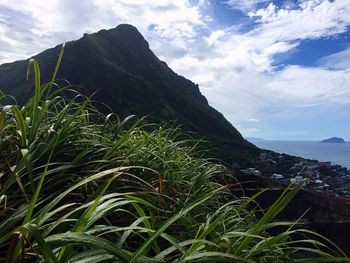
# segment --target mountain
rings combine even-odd
[[[321,142],[324,143],[345,143],[345,140],[342,138],[337,137],[333,137],[331,138],[322,140]]]
[[[244,139],[240,133],[225,119],[223,115],[209,105],[205,97],[201,94],[198,85],[172,71],[165,62],[159,60],[151,50],[147,42],[134,26],[123,24],[109,30],[102,30],[93,34],[86,34],[78,40],[66,43],[65,53],[57,77],[66,79],[72,84],[81,85],[85,94],[93,94],[94,99],[110,106],[112,110],[122,117],[133,114],[141,117],[147,115],[149,120],[156,122],[176,120],[181,124],[184,130],[194,131],[200,138],[204,138],[208,141],[203,147],[210,150],[208,156],[220,159],[229,163],[248,164],[257,156],[260,150]],[[11,95],[17,99],[19,104],[23,104],[33,93],[33,78],[27,82],[25,78],[27,60],[0,65],[0,89],[3,93]],[[55,65],[61,47],[57,46],[32,57],[39,61],[43,81],[49,81]]]

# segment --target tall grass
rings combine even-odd
[[[114,114],[104,115],[94,108],[89,98],[76,92],[69,86],[60,86],[54,81],[64,51],[63,47],[50,83],[40,84],[40,72],[38,63],[32,59],[28,65],[28,74],[33,66],[35,77],[35,94],[25,106],[9,105],[0,107],[0,260],[6,262],[202,262],[280,262],[293,260],[303,262],[349,262],[346,256],[335,244],[313,232],[296,227],[295,222],[275,222],[275,218],[294,196],[301,186],[289,187],[261,217],[257,217],[253,198],[238,198],[229,191],[233,187],[239,187],[230,171],[225,167],[194,156],[193,142],[177,140],[180,130],[173,127],[168,128],[147,124],[133,117],[121,120]],[[288,226],[287,230],[275,235],[268,234],[268,230],[279,226]]]

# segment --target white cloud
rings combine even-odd
[[[211,32],[205,39],[196,38],[197,49],[187,50],[191,52],[184,52],[183,56],[175,59],[172,57],[167,58],[165,53],[164,58],[168,60],[171,66],[197,81],[202,85],[209,86],[226,71],[233,71],[239,74],[243,70],[249,70],[261,72],[267,72],[275,70],[273,66],[274,56],[283,53],[290,51],[298,47],[299,43],[304,40],[333,36],[345,31],[347,26],[350,25],[350,16],[346,15],[350,12],[350,0],[332,1],[314,1],[302,2],[296,7],[292,8],[278,9],[275,5],[270,4],[265,8],[251,13],[251,16],[256,19],[259,23],[254,29],[244,34],[236,32],[230,28],[216,30]],[[241,1],[247,4],[250,2]],[[211,75],[207,73],[212,71]],[[208,82],[204,82],[205,78]]]
[[[231,8],[240,10],[244,12],[247,12],[255,9],[256,5],[268,2],[268,0],[231,0],[227,0],[225,3],[231,7]]]
[[[276,73],[270,75],[248,72],[242,72],[239,76],[227,75],[211,89],[204,90],[208,97],[221,102],[218,106],[225,112],[230,112],[230,120],[243,122],[253,119],[264,119],[267,117],[273,117],[281,114],[288,116],[291,109],[317,106],[332,103],[350,105],[350,71],[330,71],[325,69],[313,68],[307,68],[296,66],[290,66]],[[270,110],[279,109],[274,112]]]
[[[209,46],[216,45],[220,43],[220,38],[221,38],[225,35],[225,31],[223,30],[215,30],[210,33],[209,37],[206,37],[205,39],[208,45]]]
[[[350,0],[337,0],[333,1],[323,0],[310,0],[308,1],[302,1],[297,8],[291,9],[279,9],[272,3],[269,4],[267,8],[258,10],[258,11],[248,13],[252,18],[256,18],[261,25],[255,30],[250,33],[252,34],[257,34],[266,38],[274,38],[280,41],[293,41],[303,39],[315,39],[323,37],[332,36],[346,31],[347,27],[350,23]]]
[[[325,57],[319,60],[318,63],[321,67],[333,69],[350,69],[350,48],[348,48],[342,51]]]
[[[305,68],[297,66],[290,66],[285,69],[275,74],[266,86],[266,88],[272,92],[275,92],[281,96],[295,102],[299,101],[303,103],[308,102],[308,103],[323,102],[330,100],[339,103],[350,103],[350,70],[338,71],[330,71],[325,69],[315,68]]]
[[[85,32],[92,33],[104,28],[112,28],[121,23],[129,23],[135,25],[151,42],[169,42],[173,40],[173,45],[181,49],[186,49],[189,40],[197,35],[196,29],[206,26],[203,21],[204,17],[199,10],[203,2],[191,6],[187,0],[160,0],[156,1],[138,0],[122,0],[118,1],[110,0],[77,1],[65,0],[38,0],[34,1],[28,0],[11,1],[7,0],[0,0],[0,22],[6,19],[7,23],[0,23],[0,45],[6,48],[7,54],[0,53],[0,63],[7,62],[9,58],[15,59],[27,57],[57,44],[81,37]],[[13,34],[13,32],[19,32],[18,36]]]
[[[211,29],[212,18],[206,15],[205,10],[210,7],[210,1],[202,0],[192,6],[188,0],[100,0],[82,1],[60,0],[19,0],[15,1],[0,0],[0,63],[18,59],[22,59],[62,42],[79,38],[85,32],[94,32],[104,28],[110,28],[122,23],[129,23],[135,25],[150,43],[151,48],[177,72],[199,84],[202,91],[207,97],[212,105],[220,110],[235,125],[239,125],[243,133],[264,132],[260,127],[267,120],[272,118],[279,119],[294,115],[302,119],[306,117],[301,110],[309,110],[314,112],[311,116],[317,116],[316,110],[331,104],[349,105],[349,82],[350,49],[327,57],[320,61],[320,68],[305,68],[293,65],[280,69],[273,66],[275,56],[295,49],[304,40],[332,37],[344,32],[350,24],[350,0],[328,0],[288,1],[280,8],[263,0],[251,0],[243,1],[233,0],[225,1],[228,5],[250,15],[254,28],[244,34],[231,27],[225,27],[218,25]]]
[[[260,130],[256,128],[247,128],[238,126],[239,130],[245,135],[243,136],[253,136],[258,134]]]
[[[252,18],[256,19],[259,23],[254,29],[244,34],[238,33],[229,28],[213,31],[201,44],[200,52],[194,51],[179,58],[170,59],[170,65],[177,71],[199,83],[204,93],[209,99],[210,103],[224,113],[226,117],[244,133],[248,131],[248,119],[260,119],[259,125],[263,125],[264,121],[275,119],[286,119],[294,117],[302,122],[308,115],[302,112],[308,110],[309,114],[315,118],[321,118],[322,107],[326,108],[330,104],[341,104],[348,108],[350,104],[350,72],[346,70],[331,71],[325,68],[308,68],[292,65],[280,70],[274,69],[273,64],[275,55],[290,51],[297,47],[304,40],[335,36],[340,33],[345,32],[350,23],[350,0],[339,1],[316,1],[300,2],[299,6],[289,5],[285,8],[279,9],[272,4],[265,8],[251,13]],[[327,58],[328,63],[338,61],[338,66],[345,66],[350,61],[344,52]]]

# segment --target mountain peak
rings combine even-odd
[[[147,41],[144,39],[143,35],[139,32],[137,28],[129,24],[121,24],[113,28],[108,30],[104,29],[101,30],[96,33],[89,34],[85,33],[83,37],[83,39],[101,39],[118,43],[123,42],[125,42],[132,47],[134,47],[137,49],[141,48],[145,49],[149,49],[149,45]]]
[[[133,32],[138,34],[142,36],[141,34],[135,26],[128,24],[120,24],[113,29],[110,30],[117,30],[122,31]]]

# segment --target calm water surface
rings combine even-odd
[[[350,169],[350,142],[344,143],[323,143],[315,141],[286,141],[264,140],[259,141],[250,141],[254,144],[260,148],[271,150],[276,152],[288,154],[321,161],[331,161],[332,163],[341,165]]]

